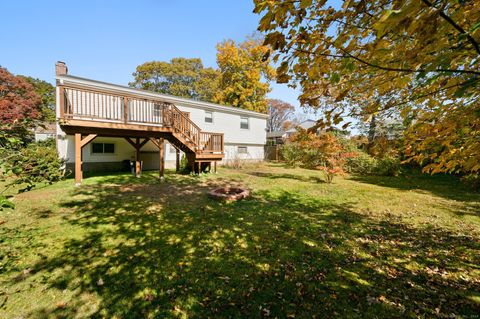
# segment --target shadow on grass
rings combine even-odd
[[[230,203],[213,201],[205,195],[213,185],[191,176],[172,176],[164,183],[132,183],[136,179],[118,175],[104,179],[104,184],[85,185],[75,190],[63,206],[71,211],[67,221],[84,229],[83,237],[67,240],[61,252],[38,263],[31,271],[44,274],[47,286],[75,292],[73,300],[61,305],[40,309],[29,316],[38,318],[86,316],[131,318],[162,317],[307,317],[410,317],[458,314],[476,315],[480,307],[474,300],[480,284],[464,274],[473,270],[478,271],[478,241],[436,229],[410,229],[394,220],[378,223],[358,214],[347,204],[339,205],[287,191],[281,193],[257,192],[248,200]]]
[[[422,190],[447,199],[451,199],[461,201],[480,201],[480,193],[474,191],[464,184],[456,177],[445,175],[432,175],[416,173],[406,173],[408,174],[397,176],[352,176],[350,179],[355,181],[403,190]]]
[[[266,178],[273,179],[292,179],[304,182],[317,183],[325,183],[324,179],[318,176],[306,176],[297,174],[279,173],[281,174],[276,173],[272,173],[257,171],[251,171],[246,173],[253,176]],[[314,171],[317,172],[319,171]]]
[[[468,214],[476,216],[480,216],[480,193],[476,192],[463,183],[456,177],[445,175],[431,175],[416,173],[410,173],[400,176],[353,176],[349,179],[359,182],[406,191],[412,190],[417,191],[430,193],[436,196],[451,200],[461,201],[465,203],[464,209],[457,211],[456,214]]]

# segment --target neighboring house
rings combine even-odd
[[[286,140],[296,133],[298,127],[302,128],[306,130],[316,125],[317,121],[309,119],[309,120],[304,121],[297,125],[285,131],[280,131],[268,132],[267,135],[267,144],[270,145],[275,145],[284,144]]]
[[[297,132],[297,127],[299,127],[306,130],[310,129],[312,127],[317,124],[317,121],[309,119],[308,119],[291,128],[285,132],[285,138],[289,138],[290,137]]]
[[[82,171],[91,170],[120,170],[131,160],[143,161],[143,169],[159,169],[162,176],[164,166],[173,167],[178,164],[178,159],[185,154],[192,168],[224,162],[235,159],[256,160],[264,160],[264,146],[266,142],[266,124],[268,115],[233,107],[176,97],[68,75],[66,65],[59,61],[56,66],[57,94],[57,146],[59,154],[71,168],[75,163],[76,182],[81,181]]]
[[[275,131],[271,132],[267,132],[267,145],[275,145],[284,144],[286,136],[286,132],[284,131]]]
[[[35,129],[34,132],[35,142],[44,141],[51,138],[55,138],[56,132],[56,124],[54,123],[48,123],[43,126],[45,127],[40,126]]]

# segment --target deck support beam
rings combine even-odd
[[[163,138],[159,138],[158,140],[159,156],[159,176],[160,180],[163,180],[164,178],[165,161],[164,150],[164,140]]]
[[[83,177],[82,174],[82,155],[81,138],[81,134],[79,133],[75,133],[75,183],[77,186],[80,185]]]
[[[159,176],[160,180],[163,180],[164,178],[165,161],[164,144],[164,138],[157,138],[159,139],[150,138],[151,142],[159,149]]]
[[[180,152],[178,148],[174,148],[176,149],[176,172],[178,173],[180,170]]]
[[[140,151],[143,146],[151,139],[147,138],[145,138],[141,143],[139,137],[136,137],[135,142],[130,139],[129,137],[125,137],[125,140],[135,148],[135,157],[136,161],[135,166],[135,174],[137,177],[140,176],[141,165],[140,164]]]
[[[83,177],[83,172],[82,165],[83,167],[82,158],[82,151],[83,147],[87,145],[90,142],[97,137],[97,134],[90,134],[85,137],[82,140],[82,134],[80,133],[75,133],[75,183],[76,185],[80,185],[82,181]]]

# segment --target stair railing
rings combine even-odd
[[[181,111],[173,104],[164,104],[164,125],[169,126],[173,128],[182,135],[185,140],[194,144],[195,150],[199,149],[200,141],[200,135],[201,129]]]

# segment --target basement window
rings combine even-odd
[[[92,153],[95,154],[113,154],[115,151],[115,145],[112,143],[92,143]]]
[[[238,154],[247,154],[248,152],[248,150],[246,146],[238,146],[237,150]]]

